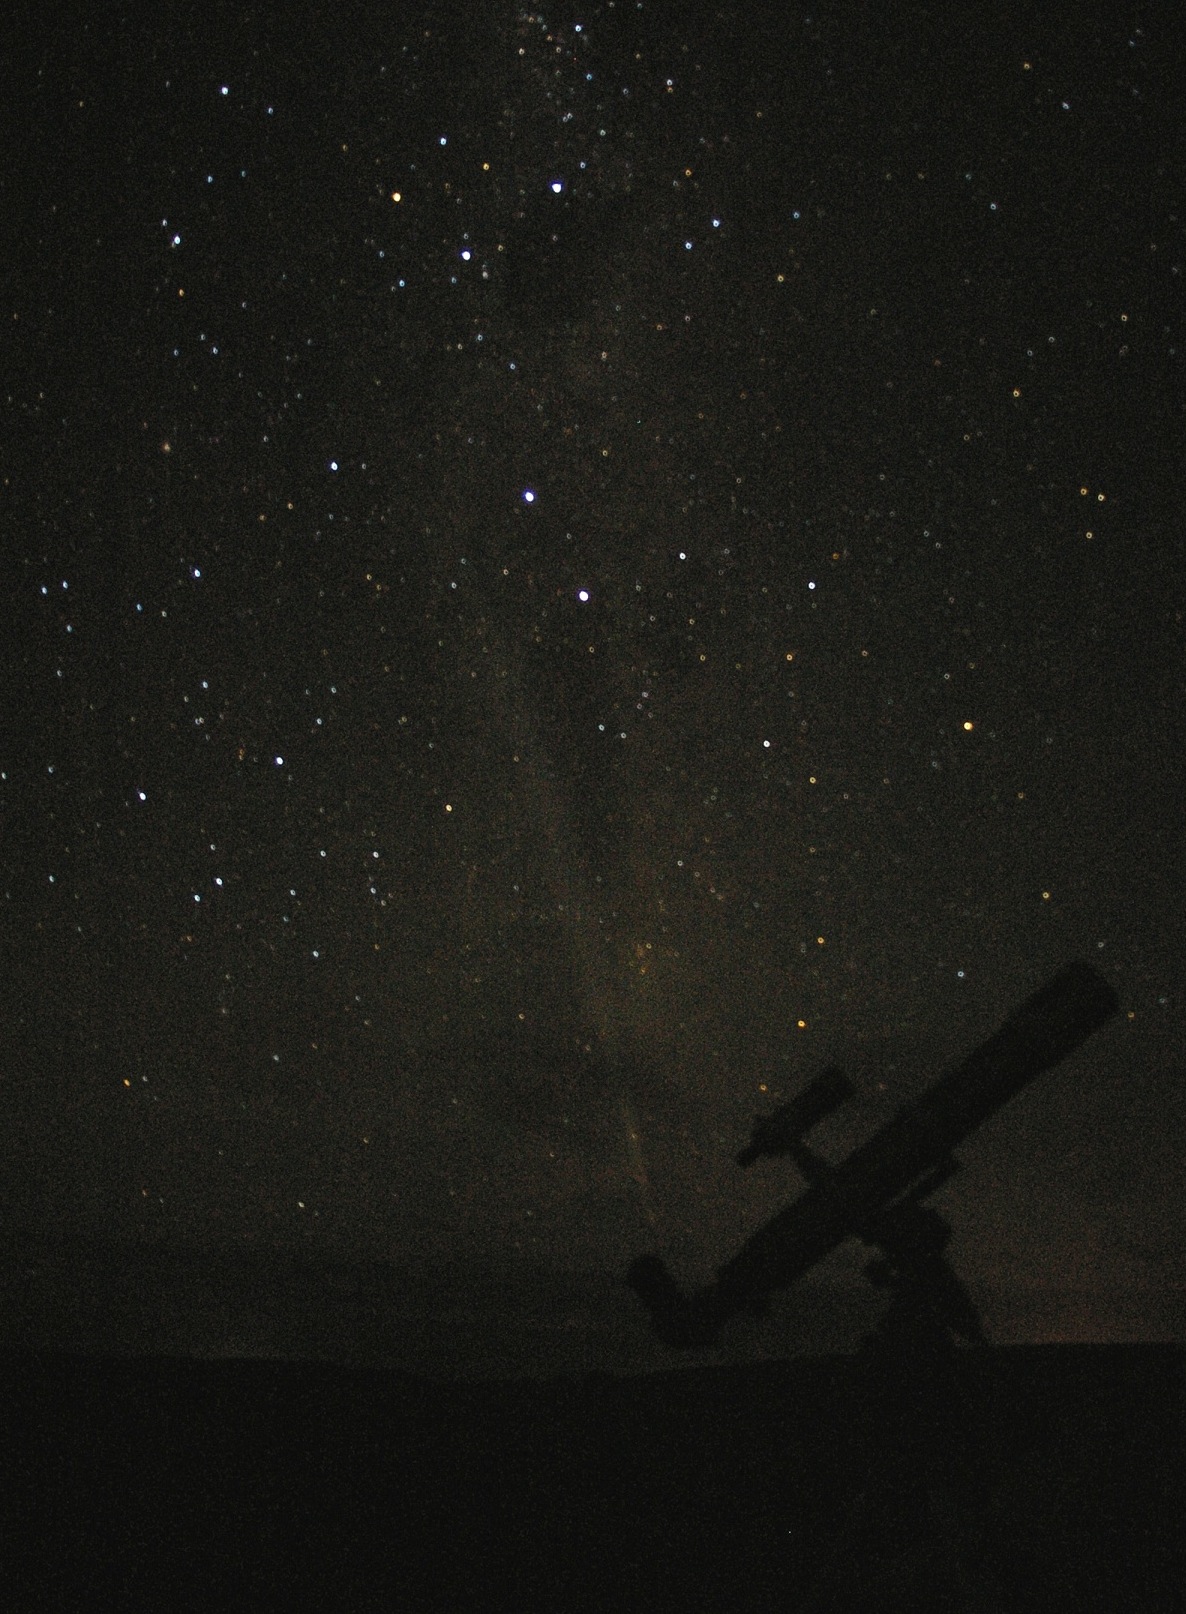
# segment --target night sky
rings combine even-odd
[[[937,1199],[957,1227],[953,1253],[996,1338],[1182,1338],[1183,892],[1183,44],[1171,12],[1122,7],[1097,26],[1078,7],[898,6],[882,25],[857,6],[726,8],[603,2],[534,13],[507,5],[236,8],[79,7],[11,36],[3,206],[0,871],[4,1020],[0,1201],[5,1243],[139,1242],[184,1251],[391,1264],[420,1276],[478,1273],[563,1311],[581,1273],[609,1282],[646,1250],[701,1282],[800,1184],[788,1162],[733,1165],[754,1116],[839,1062],[859,1094],[813,1137],[836,1160],[1069,960],[1085,957],[1118,991],[1122,1014],[960,1151],[966,1169]],[[832,1264],[836,1293],[859,1283],[858,1246]]]

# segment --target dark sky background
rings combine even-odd
[[[836,1159],[1075,956],[1114,984],[1123,1014],[962,1149],[965,1171],[939,1198],[991,1338],[1182,1338],[1183,592],[1183,42],[1170,10],[1123,6],[1095,25],[1076,7],[897,6],[885,24],[859,6],[721,8],[604,2],[583,8],[335,6],[265,10],[79,6],[11,37],[3,202],[2,925],[5,1034],[0,1208],[12,1246],[155,1245],[161,1259],[387,1262],[420,1281],[525,1295],[536,1322],[651,1249],[700,1282],[799,1185],[787,1162],[732,1165],[753,1116],[838,1061],[859,1093],[815,1138]],[[840,1255],[801,1303],[857,1290],[860,1249]],[[628,1307],[587,1360],[608,1365],[637,1320]]]

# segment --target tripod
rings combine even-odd
[[[968,1359],[980,1357],[959,1344],[981,1345],[985,1341],[976,1308],[943,1254],[951,1236],[948,1224],[932,1208],[910,1201],[887,1212],[865,1238],[881,1252],[864,1267],[867,1280],[888,1294],[888,1304],[876,1328],[863,1341],[858,1355],[868,1434],[868,1474],[834,1539],[828,1561],[801,1605],[805,1613],[885,1607],[961,1609],[972,1591],[972,1575],[980,1546],[976,1524],[985,1503],[984,1442],[978,1438],[978,1407],[967,1378]]]

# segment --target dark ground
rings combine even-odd
[[[921,1461],[875,1435],[886,1409],[872,1406],[854,1357],[804,1358],[727,1368],[463,1384],[307,1363],[138,1359],[8,1351],[0,1358],[7,1479],[3,1512],[5,1608],[216,1609],[718,1609],[927,1608],[1002,1610],[1170,1609],[1181,1555],[1183,1351],[1180,1346],[1005,1347],[965,1354],[961,1412]]]

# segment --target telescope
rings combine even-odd
[[[643,1256],[631,1264],[626,1280],[647,1309],[658,1337],[675,1349],[713,1345],[723,1325],[738,1312],[764,1313],[771,1293],[789,1287],[850,1236],[888,1249],[913,1212],[959,1168],[952,1151],[1041,1073],[1056,1066],[1117,1012],[1120,1005],[1110,985],[1083,961],[1072,962],[1019,1007],[990,1038],[958,1066],[944,1074],[838,1165],[832,1166],[806,1143],[804,1135],[855,1092],[842,1071],[830,1066],[788,1104],[755,1121],[752,1137],[736,1158],[742,1168],[765,1156],[791,1156],[808,1185],[802,1196],[763,1225],[718,1272],[714,1282],[689,1294],[682,1290],[657,1256]]]

